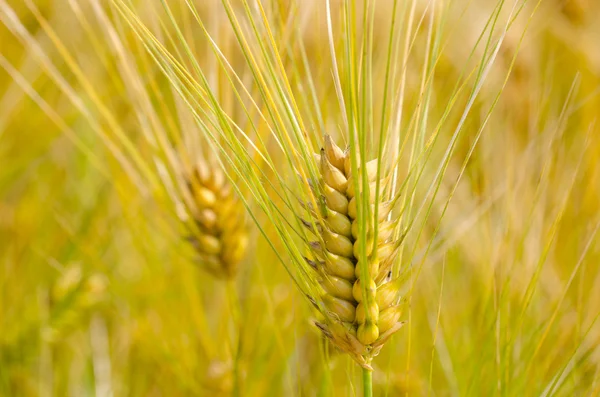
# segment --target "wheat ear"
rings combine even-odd
[[[360,198],[355,193],[350,164],[350,151],[343,151],[326,135],[323,149],[316,157],[319,164],[321,178],[317,202],[324,202],[322,217],[314,216],[314,222],[304,222],[308,226],[315,223],[319,240],[308,244],[317,260],[309,262],[319,274],[323,290],[320,307],[326,321],[316,324],[335,346],[348,353],[364,368],[371,369],[370,362],[393,333],[401,328],[400,318],[402,313],[401,294],[402,278],[389,280],[390,269],[400,243],[400,237],[395,237],[399,219],[391,217],[391,204],[378,202],[375,197],[377,177],[377,160],[365,163],[370,194],[362,198],[368,200],[371,209],[366,244],[368,261],[362,265],[359,260],[360,233],[357,218],[357,202]],[[376,243],[373,237],[375,204],[379,206],[377,213],[378,232]],[[363,265],[367,267],[368,279],[361,279]],[[366,288],[361,287],[366,282]]]
[[[96,306],[106,297],[107,280],[103,275],[99,274],[84,275],[82,268],[78,265],[70,265],[52,287],[50,296],[51,304],[51,313],[48,325],[44,327],[43,332],[44,338],[49,341],[54,341],[58,340],[67,332],[72,329]]]
[[[195,225],[188,239],[192,244],[196,252],[196,261],[212,274],[221,278],[231,278],[237,273],[238,265],[245,255],[248,243],[247,225],[244,208],[234,192],[223,171],[219,168],[199,160],[186,178],[187,186],[189,192],[188,203]]]

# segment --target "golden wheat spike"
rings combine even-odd
[[[191,194],[193,204],[191,211],[197,227],[197,232],[191,235],[189,239],[197,254],[197,261],[209,272],[220,278],[231,278],[237,273],[238,265],[245,255],[248,243],[248,238],[244,207],[238,199],[222,171],[214,166],[209,166],[203,162],[199,162],[187,178],[187,186]]]
[[[314,155],[321,172],[321,194],[327,207],[322,219],[315,219],[322,242],[313,242],[309,244],[315,256],[325,260],[312,263],[320,275],[323,292],[321,298],[324,308],[325,324],[316,324],[335,346],[348,353],[362,366],[369,369],[371,360],[389,337],[401,327],[400,280],[389,281],[387,276],[392,257],[400,243],[394,240],[397,223],[395,219],[388,219],[392,207],[386,203],[380,203],[375,195],[378,163],[375,159],[365,164],[370,191],[368,195],[356,195],[349,163],[350,152],[342,150],[326,135],[320,154]],[[374,224],[374,208],[378,206],[378,228],[377,241],[374,240],[372,230],[366,231],[367,263],[363,265],[359,259],[359,224],[357,220],[357,200],[367,200],[371,209],[369,218],[365,224],[372,229]],[[366,289],[362,289],[361,270],[366,265],[368,277]],[[381,176],[380,187],[385,178]]]

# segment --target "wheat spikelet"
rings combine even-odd
[[[231,278],[236,274],[238,266],[245,254],[248,243],[248,238],[244,208],[242,204],[237,198],[223,171],[217,167],[208,165],[205,161],[198,161],[186,180],[190,195],[189,205],[196,228],[188,238],[197,253],[196,261],[205,267],[207,271],[220,278]]]
[[[377,160],[365,163],[369,187],[368,204],[371,209],[368,224],[366,247],[368,261],[363,265],[359,260],[360,235],[357,214],[357,197],[350,165],[350,152],[342,150],[326,135],[324,147],[316,158],[319,163],[321,176],[320,191],[325,204],[322,218],[315,217],[315,223],[322,241],[311,242],[310,246],[317,260],[309,262],[319,274],[324,292],[321,297],[325,322],[316,324],[336,346],[347,352],[362,366],[370,370],[371,358],[378,354],[382,346],[402,325],[399,320],[402,313],[400,290],[403,279],[389,280],[391,265],[400,243],[400,238],[394,238],[394,232],[398,223],[397,219],[388,220],[391,210],[390,203],[379,203],[375,197],[377,178]],[[375,243],[373,233],[375,205],[378,205],[377,217],[378,227],[377,239]],[[361,270],[366,265],[368,278],[361,279]],[[309,228],[311,223],[304,221]]]

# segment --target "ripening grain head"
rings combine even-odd
[[[198,230],[193,230],[188,238],[197,252],[196,261],[209,272],[219,277],[230,278],[236,275],[238,265],[244,257],[248,242],[248,235],[245,216],[245,209],[238,199],[230,184],[226,179],[225,174],[216,166],[212,166],[207,162],[199,160],[186,179],[191,198],[190,206],[193,219]]]
[[[320,171],[320,180],[312,186],[315,194],[313,199],[319,206],[312,209],[314,222],[305,221],[306,225],[319,240],[308,242],[313,259],[307,259],[319,277],[323,292],[320,296],[311,297],[327,322],[316,324],[335,345],[352,356],[360,364],[369,370],[372,358],[377,355],[383,345],[401,326],[400,317],[402,313],[400,290],[403,279],[392,277],[392,265],[400,247],[399,217],[392,213],[392,204],[377,199],[377,190],[384,190],[381,180],[390,180],[383,175],[378,180],[377,160],[366,162],[364,168],[358,168],[358,178],[352,178],[350,150],[344,151],[332,141],[331,136],[325,136],[324,146],[316,157]],[[361,225],[358,219],[358,208],[367,208],[365,222]],[[368,183],[363,194],[355,194],[357,188],[362,191],[361,176],[364,172]],[[366,249],[366,261],[360,261],[360,249]],[[366,233],[361,230],[366,225]]]

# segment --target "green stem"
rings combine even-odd
[[[235,333],[232,338],[231,342],[231,351],[233,363],[233,385],[232,396],[237,397],[240,395],[240,385],[239,370],[241,347],[241,326],[239,308],[239,301],[237,296],[237,292],[234,280],[227,280],[226,289],[226,293],[228,297],[231,317],[231,321],[233,322]]]
[[[364,394],[363,392],[364,397],[371,397],[373,396],[372,385],[372,371],[367,369],[363,368],[363,388]]]

